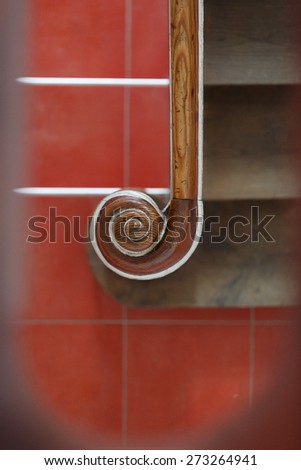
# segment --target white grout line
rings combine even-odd
[[[96,320],[56,319],[46,320],[40,319],[36,320],[32,319],[14,320],[9,323],[16,325],[87,325],[109,325],[124,326],[122,325],[131,326],[205,326],[203,327],[212,326],[245,326],[249,325],[249,322],[245,320],[210,320],[172,320],[174,319],[166,320],[156,320],[148,319],[144,320],[138,319],[129,319],[124,311],[123,318],[114,320],[104,319]],[[127,307],[123,307],[127,310]]]
[[[125,76],[128,80],[131,78],[132,66],[132,0],[126,0],[125,4],[124,33],[124,68]]]
[[[128,400],[128,326],[127,322],[128,310],[126,306],[122,306],[122,316],[123,320],[122,331],[122,407],[121,411],[122,419],[122,446],[125,448],[127,445],[127,436],[128,412],[127,408]]]
[[[214,327],[227,326],[246,326],[250,325],[250,321],[246,320],[186,320],[166,319],[162,320],[148,319],[129,319],[124,316],[123,319],[113,319],[115,320],[105,319],[95,320],[89,319],[85,320],[67,319],[49,319],[45,320],[35,319],[18,319],[10,321],[11,324],[18,325],[86,325],[84,324],[93,325],[113,325],[120,326],[124,325],[133,326],[203,326],[205,327],[210,326]],[[283,323],[276,320],[265,322],[253,321],[253,328],[257,326],[283,326]],[[294,326],[296,323],[288,321],[285,325]],[[252,349],[252,355],[254,352],[254,343]],[[191,306],[186,308],[191,309]]]
[[[127,323],[128,315],[128,308],[125,306],[122,307],[122,319],[123,321],[122,332],[122,407],[121,412],[122,428],[122,447],[126,449],[128,438],[128,327]],[[128,87],[124,89],[123,116],[123,186],[126,187],[129,185],[130,177],[130,134],[131,126],[130,117],[131,103],[131,91]],[[132,69],[132,0],[126,0],[125,5],[125,20],[124,45],[124,73],[126,77],[131,77]]]
[[[130,180],[130,124],[131,126],[130,119],[131,97],[131,90],[127,88],[128,89],[124,89],[123,118],[123,186],[128,188]]]
[[[110,188],[80,187],[23,187],[14,189],[15,193],[26,196],[84,196],[86,197],[91,196],[95,196],[104,197],[122,189],[115,187]],[[171,191],[167,188],[144,188],[143,190],[146,194],[156,196],[168,196]]]
[[[136,86],[166,87],[169,86],[169,79],[165,78],[158,79],[150,78],[86,78],[64,77],[20,77],[16,79],[19,83],[27,85],[40,86],[126,86],[124,87]]]
[[[254,399],[254,387],[255,365],[255,314],[253,306],[250,310],[250,355],[249,362],[250,360],[249,381],[249,406],[252,407]]]

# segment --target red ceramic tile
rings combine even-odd
[[[169,92],[167,88],[138,88],[131,91],[130,151],[130,185],[136,187],[169,187],[169,167],[170,163],[169,148]]]
[[[41,216],[45,218],[43,222],[35,224],[47,231],[48,237],[43,243],[26,242],[28,236],[40,238],[40,234],[33,231],[33,226],[27,227],[24,220],[23,230],[20,234],[23,250],[24,267],[23,280],[26,296],[21,306],[19,314],[21,318],[32,319],[47,319],[54,320],[75,319],[79,320],[116,319],[121,318],[122,312],[122,306],[108,296],[95,279],[88,263],[85,240],[88,224],[88,218],[93,212],[99,199],[81,198],[31,198],[29,201],[28,220],[35,216]],[[69,226],[55,220],[54,216],[50,219],[50,207],[57,218],[64,216],[71,221]],[[77,227],[77,218],[79,222],[79,231]]]
[[[300,319],[301,307],[286,306],[288,307],[257,307],[255,310],[255,319],[259,321],[295,321]]]
[[[151,1],[145,0],[132,0],[132,77],[150,77],[159,78],[168,77],[168,37],[169,33],[168,8],[168,0],[155,0]]]
[[[16,328],[16,348],[21,377],[24,382],[24,389],[29,389],[33,398],[49,415],[58,420],[64,419],[80,431],[88,430],[97,432],[99,436],[104,435],[113,437],[120,443],[121,423],[121,327],[115,326],[61,325],[30,325]]]
[[[250,308],[176,308],[138,309],[128,308],[128,318],[133,320],[166,321],[192,321],[217,322],[244,322],[249,323],[250,317]]]
[[[124,29],[125,21],[124,16],[125,4],[124,0],[84,0],[32,0],[30,10],[28,14],[29,45],[28,62],[26,74],[32,76],[47,76],[96,77],[118,77],[124,75]]]
[[[132,326],[129,327],[128,350],[128,430],[132,438],[139,436],[154,437],[159,433],[186,432],[198,430],[205,432],[211,427],[220,425],[246,408],[248,399],[249,387],[249,328],[244,326]]]
[[[267,393],[269,393],[274,386],[278,377],[283,371],[283,367],[286,367],[286,363],[290,349],[290,344],[292,344],[295,333],[296,326],[292,325],[271,325],[267,326],[255,326],[255,351],[254,358],[255,362],[254,373],[254,395],[255,399],[259,399]]]
[[[38,87],[31,90],[27,101],[29,105],[26,134],[26,142],[29,148],[30,158],[22,163],[29,168],[26,184],[34,186],[117,186],[122,185],[123,179],[123,90],[118,88],[76,87]]]

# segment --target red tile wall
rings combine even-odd
[[[113,435],[117,446],[128,443],[137,436],[152,436],[177,430],[187,433],[196,429],[207,430],[225,423],[232,417],[247,409],[271,387],[293,330],[294,312],[289,308],[199,309],[128,309],[109,298],[96,282],[88,266],[84,243],[64,243],[64,227],[62,223],[57,232],[56,242],[28,243],[25,239],[31,230],[24,230],[25,274],[27,293],[15,323],[20,365],[35,398],[52,413],[62,417],[76,427]],[[38,87],[26,89],[28,106],[26,136],[29,151],[22,165],[28,169],[19,185],[44,186],[167,186],[169,178],[169,118],[168,89],[156,88],[135,89],[84,87]],[[28,13],[30,46],[24,75],[59,77],[168,77],[168,0],[84,0],[34,0]],[[98,202],[95,198],[36,198],[27,199],[26,218],[36,215],[47,217],[50,207],[56,207],[58,215],[79,216],[82,236],[86,233],[87,219]]]

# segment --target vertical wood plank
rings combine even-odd
[[[195,0],[171,0],[170,4],[171,12],[170,16],[171,20],[171,103],[172,125],[172,187],[174,199],[193,199],[197,198],[198,180],[198,112],[199,90],[199,2]]]

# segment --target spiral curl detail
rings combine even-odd
[[[161,240],[164,234],[166,226],[166,218],[155,202],[150,197],[143,193],[136,191],[127,191],[125,190],[114,193],[103,200],[96,210],[98,219],[97,220],[96,234],[98,245],[106,258],[112,257],[114,253],[114,249],[126,256],[139,258],[152,251]]]
[[[123,190],[114,193],[103,200],[97,207],[92,218],[90,226],[90,239],[93,247],[98,257],[109,269],[122,276],[131,279],[148,280],[162,277],[178,269],[191,255],[196,248],[201,232],[203,208],[201,201],[172,199],[165,210],[161,211],[155,202],[147,195],[138,191],[128,190]]]

